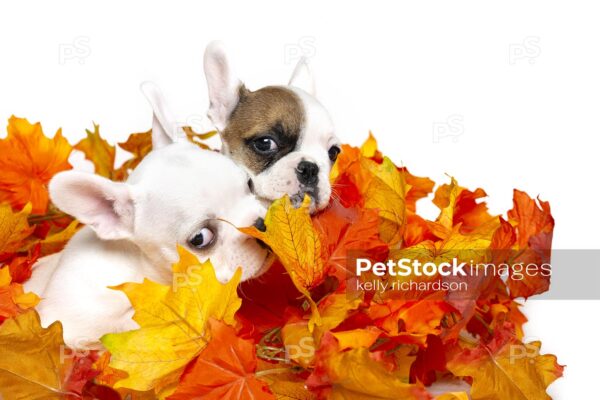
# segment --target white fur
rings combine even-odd
[[[153,113],[153,133],[152,137],[153,145],[155,149],[163,147],[177,140],[177,126],[175,122],[176,120],[165,103],[165,99],[160,90],[153,82],[147,81],[140,84],[140,89],[146,97],[152,107]]]
[[[213,41],[206,47],[204,58],[204,69],[208,84],[208,91],[210,102],[208,116],[219,131],[224,129],[231,113],[235,108],[238,103],[239,99],[238,89],[241,83],[238,79],[234,77],[223,43],[217,41]]]
[[[167,118],[157,117],[155,107],[153,130],[154,142],[158,145],[132,173],[126,183],[117,183],[94,175],[71,171],[60,173],[50,183],[50,196],[57,206],[87,224],[74,236],[61,253],[44,258],[35,266],[32,278],[25,285],[27,290],[37,293],[43,298],[37,308],[44,327],[59,319],[63,324],[65,343],[71,347],[78,348],[98,345],[98,340],[103,334],[134,329],[139,326],[131,319],[133,311],[127,297],[121,292],[107,288],[126,282],[142,282],[145,277],[161,284],[172,284],[171,264],[177,261],[176,243],[185,246],[203,261],[210,258],[220,281],[225,282],[231,278],[239,265],[243,268],[242,280],[259,275],[270,262],[269,252],[260,246],[257,241],[240,233],[234,226],[249,226],[265,214],[265,209],[248,189],[246,174],[229,159],[215,152],[203,150],[188,142],[174,143],[170,137]],[[206,225],[216,233],[214,245],[201,251],[188,244],[189,239]],[[160,93],[153,90],[151,95],[160,97]],[[156,106],[155,99],[150,98],[151,103]]]
[[[291,90],[300,98],[305,118],[305,125],[301,133],[295,150],[280,159],[272,166],[258,174],[254,174],[246,167],[247,172],[252,176],[256,194],[264,199],[272,201],[288,193],[297,204],[301,202],[304,189],[298,180],[295,170],[301,161],[312,161],[319,166],[318,202],[311,202],[311,211],[323,209],[329,202],[332,190],[329,180],[331,165],[328,153],[330,147],[339,144],[331,117],[323,106],[315,97],[315,83],[306,59],[302,57],[299,61],[286,87]],[[240,80],[234,77],[223,44],[219,42],[212,42],[206,49],[204,59],[205,72],[209,91],[210,105],[208,115],[219,132],[225,129],[230,115],[239,101],[238,89],[241,84]],[[223,154],[228,154],[233,150],[223,147]]]
[[[316,87],[314,77],[308,63],[308,61],[305,57],[301,57],[296,66],[288,83],[288,86],[291,86],[302,89],[306,92],[311,96],[316,97]]]

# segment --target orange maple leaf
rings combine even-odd
[[[537,201],[531,198],[524,192],[514,189],[513,209],[508,212],[509,220],[514,222],[516,226],[517,238],[517,243],[521,248],[527,246],[533,238],[541,234],[550,234],[550,241],[554,226],[554,220],[551,214],[549,203],[538,199]],[[545,249],[549,249],[550,243],[547,243],[548,247]]]
[[[192,398],[232,400],[274,400],[275,396],[267,389],[267,384],[256,377],[257,360],[253,342],[239,338],[233,328],[217,320],[210,320],[211,340],[207,346],[200,354],[196,360],[192,362],[184,374],[174,394],[168,397],[169,400],[183,400]]]
[[[118,144],[119,147],[133,155],[133,157],[125,161],[120,168],[114,171],[113,177],[117,180],[125,181],[130,173],[143,159],[152,149],[151,131],[139,133],[134,133],[129,136],[126,141]]]
[[[7,137],[0,141],[0,190],[0,202],[8,201],[14,208],[22,208],[27,202],[32,202],[32,213],[41,214],[46,212],[48,204],[48,196],[47,185],[50,179],[57,173],[71,168],[68,159],[72,149],[68,142],[62,135],[60,128],[51,140],[44,135],[40,123],[31,124],[25,119],[12,116],[9,120],[7,129],[8,133]]]
[[[362,208],[378,210],[380,217],[380,234],[383,240],[391,245],[401,244],[407,228],[407,218],[415,213],[417,200],[427,196],[433,188],[434,182],[427,178],[416,177],[409,173],[406,168],[399,168],[392,163],[390,159],[381,155],[376,149],[377,143],[371,134],[367,140],[360,149],[346,145],[342,145],[342,151],[332,170],[331,175],[334,196],[339,198],[344,206],[355,205]]]
[[[133,154],[133,157],[127,160],[117,169],[112,172],[113,179],[122,181],[126,179],[131,172],[144,158],[152,149],[151,129],[150,131],[139,133],[134,133],[129,136],[126,141],[118,144],[121,149]],[[190,126],[184,126],[182,128],[188,140],[201,148],[211,150],[205,141],[217,134],[216,130],[201,134],[194,132]]]
[[[374,324],[393,336],[402,335],[414,336],[418,340],[424,340],[428,334],[439,334],[441,331],[441,322],[444,315],[455,310],[444,301],[424,299],[419,301],[391,299],[382,304],[372,303],[368,311],[368,316],[375,321]]]
[[[550,212],[550,205],[546,202],[532,199],[525,193],[515,189],[513,198],[514,208],[508,212],[509,223],[505,223],[503,227],[505,246],[511,246],[515,250],[516,256],[511,260],[514,265],[518,263],[528,266],[530,273],[524,274],[522,279],[509,279],[507,283],[512,297],[527,297],[545,292],[549,289],[551,277],[549,273],[542,273],[542,267],[544,263],[550,265],[551,248],[554,225],[554,220]]]
[[[23,283],[29,279],[31,275],[33,265],[36,263],[40,256],[41,247],[39,244],[35,244],[29,251],[23,255],[13,256],[7,264],[12,278],[12,282],[17,283]]]
[[[0,319],[5,318],[11,318],[17,316],[25,310],[36,306],[40,300],[38,296],[31,292],[25,293],[21,284],[13,282],[10,274],[10,270],[8,266],[0,267]]]
[[[446,233],[440,237],[444,238],[452,231],[453,227],[458,227],[458,231],[462,234],[478,233],[490,235],[498,225],[498,219],[488,213],[486,203],[477,201],[487,196],[483,189],[478,188],[473,192],[458,185],[455,179],[451,177],[451,183],[439,186],[435,193],[433,203],[440,208],[440,213],[436,221],[439,226],[437,231]]]
[[[326,264],[325,270],[339,279],[337,280],[343,281],[355,275],[354,264],[356,258],[365,257],[379,261],[385,260],[388,254],[388,245],[379,238],[379,218],[376,210],[363,210],[356,208],[345,208],[338,201],[333,201],[327,209],[313,217],[312,222],[321,240]]]

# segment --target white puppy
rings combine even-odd
[[[202,261],[210,258],[220,281],[228,281],[240,265],[243,269],[242,279],[249,279],[262,273],[271,262],[270,253],[256,240],[240,233],[234,226],[248,226],[263,220],[265,209],[248,188],[247,175],[229,159],[215,152],[203,150],[185,140],[175,143],[172,129],[176,125],[169,120],[160,96],[153,86],[147,85],[142,88],[154,107],[153,150],[132,173],[126,183],[114,182],[92,174],[70,171],[57,174],[50,183],[50,196],[56,206],[87,225],[74,236],[61,253],[41,259],[25,289],[39,294],[43,298],[37,308],[44,327],[58,319],[63,323],[65,343],[74,348],[94,345],[103,334],[135,329],[139,326],[131,319],[133,311],[125,293],[106,288],[126,282],[141,282],[146,278],[162,284],[170,284],[172,280],[171,264],[178,260],[177,244],[184,246]]]
[[[300,60],[287,86],[268,86],[252,92],[234,75],[222,44],[213,41],[205,50],[204,67],[207,81],[210,104],[208,115],[218,130],[223,142],[223,153],[230,157],[250,174],[256,194],[266,200],[273,201],[288,193],[294,204],[299,204],[307,193],[311,198],[311,212],[327,207],[332,192],[329,177],[330,170],[340,151],[340,143],[334,132],[334,127],[328,112],[316,98],[314,81],[305,59]]]

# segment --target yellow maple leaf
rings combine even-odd
[[[286,355],[286,359],[294,362],[305,368],[311,367],[314,361],[315,350],[318,346],[314,338],[314,334],[309,331],[307,320],[301,320],[299,321],[289,322],[281,328],[281,333],[282,339],[285,346]]]
[[[215,131],[211,131],[204,133],[197,133],[189,126],[183,126],[182,129],[186,135],[187,139],[201,148],[209,150],[212,149],[204,142],[214,136],[219,132]]]
[[[545,392],[548,385],[561,376],[563,367],[557,364],[555,355],[540,355],[541,343],[537,341],[525,344],[513,338],[506,341],[496,338],[489,345],[481,344],[477,348],[465,350],[448,363],[448,368],[454,375],[462,377],[470,376],[473,380],[471,395],[472,400],[503,400],[507,399],[516,400],[547,400],[552,398]]]
[[[317,400],[317,396],[306,389],[304,380],[290,369],[286,371],[282,370],[279,366],[274,367],[270,365],[268,369],[263,369],[255,374],[260,377],[260,379],[268,384],[270,390],[277,400]]]
[[[62,135],[60,128],[51,140],[44,135],[40,123],[31,124],[25,119],[12,116],[9,120],[7,137],[0,141],[0,186],[0,202],[9,202],[13,208],[20,208],[31,202],[33,214],[42,214],[46,212],[49,200],[48,196],[47,185],[51,178],[57,173],[71,168],[68,159],[72,149],[68,142]]]
[[[367,159],[363,159],[363,163],[366,169],[371,172],[372,177],[363,194],[365,201],[365,207],[379,210],[379,214],[382,221],[380,225],[380,235],[382,239],[392,245],[396,244],[401,242],[405,226],[407,210],[406,207],[406,196],[411,187],[407,183],[403,172],[399,171],[389,158],[384,157],[383,162],[379,164]]]
[[[441,395],[435,397],[435,400],[470,400],[468,394],[465,392],[448,392],[450,393],[445,393]]]
[[[332,333],[339,343],[340,350],[352,349],[361,347],[370,348],[383,333],[380,329],[374,326],[367,326],[366,328],[352,329],[354,330],[336,332]]]
[[[15,213],[9,204],[0,204],[0,254],[16,252],[24,246],[23,241],[30,236],[34,229],[34,227],[30,227],[28,223],[28,217],[32,209],[31,204],[27,203],[20,212]]]
[[[306,195],[300,207],[294,208],[288,196],[286,196],[273,202],[268,211],[265,218],[266,231],[262,232],[254,227],[239,229],[243,232],[261,240],[271,247],[289,274],[294,284],[302,294],[306,296],[313,312],[311,328],[313,323],[320,324],[319,312],[315,303],[311,298],[309,290],[322,282],[325,275],[325,265],[320,238],[313,226],[309,213],[310,198]]]
[[[408,384],[407,368],[402,371],[389,371],[384,364],[375,360],[367,348],[358,348],[343,352],[338,351],[337,346],[333,344],[331,336],[326,339],[327,344],[318,351],[319,362],[312,377],[307,381],[311,385],[322,385],[326,383],[330,385],[328,399],[343,400],[384,399],[404,399],[408,400],[431,399],[421,384]],[[324,372],[327,378],[321,383],[321,376]],[[415,357],[409,357],[407,362],[411,362]],[[405,353],[402,357],[408,357]]]
[[[436,192],[433,202],[435,204],[440,208],[440,213],[436,221],[445,228],[451,230],[454,225],[453,218],[456,205],[456,202],[458,195],[462,189],[458,185],[455,179],[451,177],[451,183],[447,185],[441,185]]]
[[[377,141],[371,132],[369,132],[369,136],[361,146],[360,151],[361,151],[361,155],[368,158],[372,158],[378,155],[378,145]]]
[[[344,292],[342,293],[335,293],[328,296],[319,303],[319,308],[322,324],[315,329],[315,335],[318,342],[320,342],[322,335],[327,331],[335,328],[340,324],[355,310],[361,305],[364,297],[364,292],[360,292],[352,294],[350,293]]]
[[[360,149],[344,145],[341,156],[332,169],[330,176],[335,186],[335,182],[342,174],[346,174],[356,187],[363,198],[365,208],[378,210],[380,219],[380,237],[390,245],[401,245],[403,233],[406,225],[406,220],[409,210],[407,199],[411,186],[407,181],[410,176],[406,169],[398,169],[389,158],[385,157],[379,162],[367,157],[372,154],[377,157],[376,142],[371,136]]]
[[[68,366],[71,359],[64,356],[66,347],[62,338],[62,325],[56,321],[47,328],[41,328],[39,317],[35,311],[28,312],[6,321],[0,326],[0,398],[13,399],[64,399],[66,395],[74,394],[66,390],[63,372],[68,371]]]
[[[97,174],[110,179],[113,179],[116,149],[100,136],[99,125],[94,124],[94,131],[86,130],[86,138],[78,142],[73,148],[83,152],[86,158],[94,164],[95,172]]]
[[[305,367],[311,365],[314,359],[314,350],[319,347],[322,338],[325,333],[335,328],[339,325],[349,316],[351,312],[357,309],[363,300],[364,296],[364,291],[353,296],[347,293],[334,293],[324,299],[318,306],[318,313],[319,323],[317,324],[316,318],[314,313],[309,321],[304,320],[291,322],[283,326],[281,332],[286,349],[288,359],[292,360]]]
[[[101,340],[104,345],[111,353],[110,367],[127,372],[129,376],[115,384],[115,388],[123,387],[141,391],[153,390],[162,397],[173,390],[185,366],[205,347],[209,340],[207,326],[208,318],[215,318],[233,326],[235,313],[241,305],[241,301],[236,292],[241,276],[240,268],[226,285],[217,281],[214,270],[209,261],[200,264],[195,256],[179,247],[180,261],[173,266],[174,278],[172,286],[158,284],[145,279],[143,283],[126,283],[114,288],[123,291],[128,297],[135,311],[133,319],[140,325],[140,329],[121,333],[105,335]]]
[[[11,284],[12,280],[12,278],[10,274],[10,271],[8,267],[4,267],[0,268],[0,287],[5,287]]]
[[[422,263],[429,262],[439,263],[446,262],[451,262],[455,259],[470,263],[485,262],[489,257],[489,248],[492,240],[478,235],[462,235],[455,230],[451,230],[444,239],[435,242],[431,241],[424,241],[413,246],[401,249],[394,249],[390,251],[390,258],[397,259],[407,258],[413,260],[418,260]]]
[[[473,235],[462,235],[454,229],[447,233],[445,239],[436,241],[427,240],[407,248],[390,250],[389,258],[396,260],[403,259],[418,260],[422,265],[429,262],[439,265],[446,262],[451,264],[454,259],[467,264],[465,271],[470,272],[470,265],[484,264],[489,260],[490,254],[489,247],[492,240]],[[428,276],[424,274],[417,276],[413,274],[408,276],[392,276],[388,277],[389,284],[399,286],[405,282],[431,282],[441,279],[440,275]],[[416,290],[406,292],[390,291],[381,294],[382,298],[394,297],[400,294],[403,299],[422,299],[435,293],[428,291]],[[481,273],[481,281],[476,280],[467,284],[468,293],[476,293],[476,291],[483,282],[485,275]],[[459,276],[456,281],[461,281]],[[456,293],[461,296],[461,291]],[[375,298],[380,299],[379,295]],[[436,291],[437,294],[443,294]]]

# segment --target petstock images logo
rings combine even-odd
[[[391,251],[387,259],[379,260],[372,259],[359,252],[349,252],[347,262],[351,277],[353,291],[384,293],[397,298],[420,298],[431,295],[449,296],[455,299],[480,300],[488,296],[498,296],[502,291],[514,298],[529,298],[549,300],[583,300],[600,299],[600,291],[598,287],[600,280],[600,250],[514,250],[464,249],[437,253],[434,249],[423,248]]]

